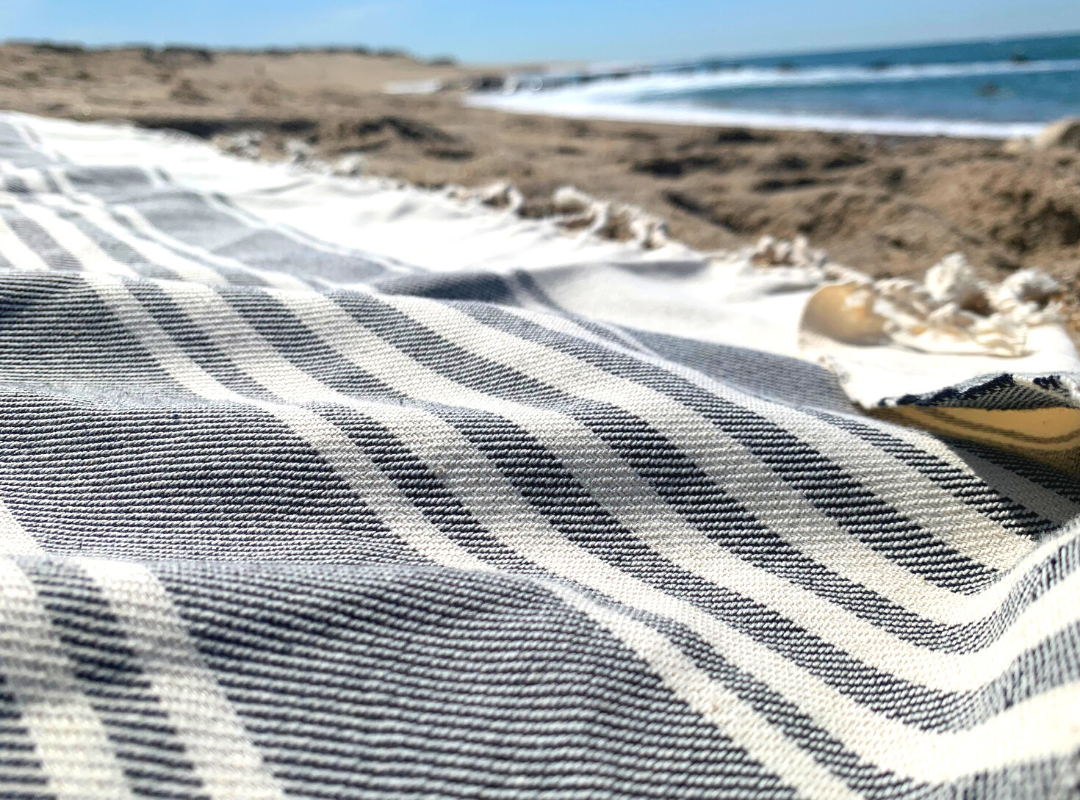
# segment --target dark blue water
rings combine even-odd
[[[1043,124],[1067,116],[1080,116],[1080,34],[816,53],[778,54],[736,60],[713,58],[686,63],[560,76],[529,76],[516,91],[480,103],[533,112],[616,118],[846,130],[1000,136],[1029,133]]]
[[[724,86],[705,88],[642,90],[633,99],[637,102],[680,102],[709,107],[802,115],[809,114],[874,118],[888,117],[999,122],[1045,122],[1080,113],[1080,35],[796,55],[777,55],[743,60],[736,64],[708,60],[700,66],[711,68],[720,75],[761,70],[775,70],[774,85]],[[952,66],[961,74],[935,74],[936,66]]]
[[[895,47],[796,54],[776,54],[731,61],[707,58],[704,63],[720,65],[741,64],[747,66],[773,67],[787,65],[803,68],[830,66],[863,66],[874,68],[890,65],[965,64],[982,62],[1064,60],[1080,59],[1080,32],[1052,36],[1030,37]]]
[[[979,72],[967,75],[944,77],[916,77],[900,80],[883,78],[879,81],[849,80],[834,75],[816,76],[821,82],[790,85],[720,87],[696,90],[643,90],[633,100],[644,103],[676,102],[721,109],[733,109],[801,115],[849,116],[853,117],[964,120],[991,122],[1047,122],[1080,113],[1080,68],[1057,71],[1006,74]]]

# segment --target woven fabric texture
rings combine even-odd
[[[1080,535],[1080,488],[1072,477],[991,447],[958,443],[855,412],[829,371],[795,359],[628,329],[518,302],[528,273],[428,272],[317,240],[253,217],[144,163],[106,166],[72,163],[41,144],[30,118],[0,115],[0,796],[7,798],[649,798],[1073,800],[1080,795]],[[999,378],[992,406],[1039,407],[1047,397]],[[950,406],[979,391],[964,385],[939,398]]]

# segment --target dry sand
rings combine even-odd
[[[255,128],[267,134],[263,155],[281,158],[286,139],[301,138],[325,158],[361,153],[365,171],[433,187],[453,183],[476,187],[502,179],[516,183],[529,200],[525,213],[544,214],[552,190],[569,183],[599,197],[633,203],[669,220],[673,236],[703,249],[741,245],[766,233],[785,238],[804,234],[839,261],[873,275],[918,274],[946,254],[961,250],[986,277],[998,277],[1021,267],[1040,266],[1063,279],[1075,294],[1080,260],[1080,151],[1066,149],[1010,154],[1000,142],[745,130],[649,124],[573,121],[464,108],[455,92],[426,96],[385,95],[381,90],[388,81],[463,80],[499,70],[425,63],[400,55],[377,56],[346,52],[244,53],[132,48],[104,51],[11,43],[0,48],[0,108],[78,119],[129,119],[146,126],[176,128],[208,139]]]

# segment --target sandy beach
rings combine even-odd
[[[460,86],[506,70],[505,66],[468,67],[447,61],[423,62],[398,53],[330,52],[218,52],[186,48],[91,50],[53,45],[9,44],[0,47],[0,107],[36,114],[85,120],[124,119],[149,127],[174,129],[219,142],[240,131],[262,131],[261,156],[284,159],[289,140],[301,140],[323,159],[357,156],[363,172],[436,188],[455,183],[472,188],[509,180],[525,194],[525,215],[547,214],[554,189],[569,184],[602,198],[635,204],[669,221],[672,236],[702,249],[731,248],[765,235],[792,237],[803,234],[838,260],[874,276],[918,274],[945,255],[961,250],[985,276],[998,278],[1018,268],[1041,266],[1074,288],[1080,244],[1080,151],[1062,149],[1014,154],[1000,141],[775,131],[557,119],[462,107],[460,90],[421,95],[386,94],[383,89],[392,82],[435,80]]]

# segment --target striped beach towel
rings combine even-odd
[[[646,253],[380,181],[340,179],[230,159],[197,142],[112,126],[51,121],[0,115],[0,797],[9,798],[918,798],[1075,800],[1080,794],[1080,548],[1076,374],[1009,367],[888,398],[888,409],[869,416],[852,404],[835,372],[779,351],[766,333],[798,317],[783,286],[718,301],[695,290],[710,272],[689,250]],[[1007,435],[980,414],[1040,414],[1057,428]],[[944,426],[936,435],[905,425],[916,411]],[[613,322],[613,298],[643,323]],[[722,342],[712,325],[744,338]]]

